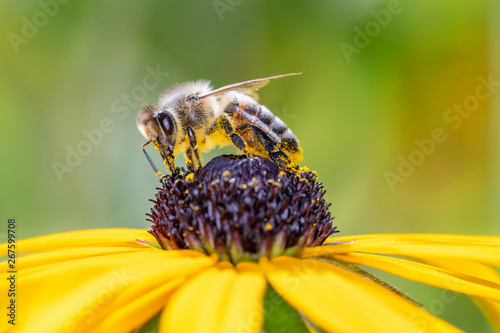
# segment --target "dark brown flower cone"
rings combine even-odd
[[[194,249],[207,254],[216,253],[221,259],[235,263],[246,260],[256,260],[262,256],[274,257],[280,255],[299,256],[304,247],[321,245],[328,237],[338,231],[332,225],[333,218],[329,211],[330,205],[324,199],[325,191],[314,173],[303,171],[297,174],[289,174],[281,171],[274,163],[263,157],[248,158],[244,156],[224,155],[213,159],[195,174],[167,176],[162,179],[163,187],[158,189],[150,217],[153,224],[151,232],[164,249]]]

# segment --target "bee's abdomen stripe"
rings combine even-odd
[[[282,149],[292,155],[292,160],[294,155],[301,154],[301,151],[299,143],[297,139],[293,133],[283,121],[272,113],[268,108],[262,105],[255,104],[251,104],[243,107],[240,104],[241,115],[247,122],[256,125],[273,137],[273,139],[282,145]]]
[[[273,121],[269,126],[272,131],[279,136],[280,136],[288,130],[288,128],[284,122],[279,118],[275,116],[274,120]]]
[[[259,114],[261,110],[260,111],[260,106],[255,104],[250,104],[249,106],[248,104],[244,110],[248,115],[254,116],[258,117]]]
[[[264,106],[260,106],[260,111],[257,116],[259,120],[263,122],[266,126],[270,126],[270,125],[275,119],[276,118],[272,112]]]
[[[286,147],[291,151],[294,151],[299,149],[299,144],[296,138],[294,137],[290,138],[282,139],[282,144]]]
[[[288,128],[283,133],[281,136],[281,138],[284,142],[284,140],[296,140],[295,136],[292,131]]]

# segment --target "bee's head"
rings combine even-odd
[[[143,107],[137,118],[137,126],[140,131],[147,140],[151,140],[163,146],[163,149],[173,150],[175,145],[177,130],[177,125],[175,119],[170,111],[166,110],[158,110],[155,106],[148,104]]]

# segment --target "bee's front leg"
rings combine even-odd
[[[198,168],[202,168],[202,165],[199,152],[197,145],[197,141],[196,136],[194,132],[191,127],[187,127],[186,129],[190,144],[190,149],[186,150],[186,155],[188,155],[188,160],[191,164],[191,167],[194,171],[194,165],[193,154],[196,159],[196,161],[198,164]]]
[[[194,164],[193,154],[193,150],[190,148],[188,148],[185,153],[186,161],[186,166],[189,171],[190,172],[194,173],[195,169]]]
[[[154,163],[150,157],[146,150],[146,146],[147,146],[152,142],[151,140],[147,142],[142,146],[142,149],[146,157],[153,169],[156,175],[157,175],[161,178],[163,178],[163,175],[159,172]]]
[[[176,175],[180,173],[180,169],[175,167],[175,158],[173,153],[173,149],[172,147],[168,147],[166,152],[163,146],[156,139],[154,142],[155,146],[159,149],[165,165],[170,171],[172,175]]]

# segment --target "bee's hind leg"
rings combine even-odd
[[[260,128],[256,126],[249,124],[244,124],[237,127],[235,131],[242,131],[247,129],[251,129],[255,134],[261,143],[263,147],[268,153],[271,160],[275,163],[283,170],[294,173],[298,171],[298,166],[290,160],[289,156],[284,153],[280,148],[280,144],[272,137],[267,133]]]
[[[243,139],[237,134],[235,132],[227,117],[225,115],[221,115],[218,120],[219,126],[221,126],[224,130],[226,134],[230,137],[233,143],[241,152],[245,153],[248,158],[252,157],[253,156],[249,153],[245,143]]]

